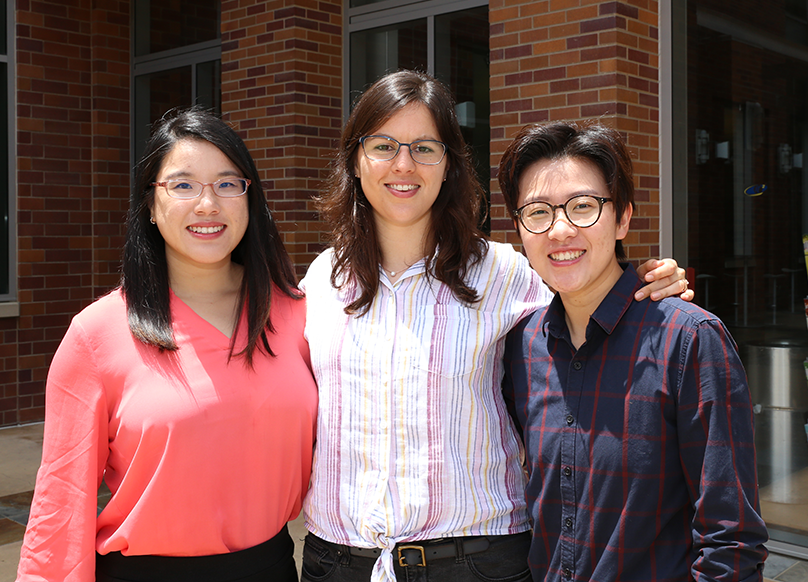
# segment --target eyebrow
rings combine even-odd
[[[416,137],[413,141],[408,143],[413,143],[419,141],[436,141],[440,142],[443,141],[436,137]],[[376,136],[385,137],[399,142],[400,143],[407,143],[400,140],[390,135],[382,133],[375,133],[369,135]]]
[[[183,170],[179,170],[168,174],[164,177],[164,180],[168,180],[181,178],[196,179],[191,177],[193,176],[193,173]],[[241,173],[235,170],[226,170],[218,174],[219,179],[229,177],[237,177],[241,178]]]
[[[562,204],[564,204],[569,201],[569,200],[578,196],[591,196],[600,198],[603,197],[609,197],[607,196],[602,196],[599,192],[595,190],[583,190],[577,191],[568,197]],[[549,200],[542,198],[531,198],[524,201],[523,205],[535,202],[542,202],[550,204]]]

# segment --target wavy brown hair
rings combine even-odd
[[[433,77],[421,72],[402,70],[382,77],[370,86],[356,103],[344,129],[325,189],[316,201],[322,217],[330,229],[334,255],[331,283],[340,289],[349,283],[358,286],[358,298],[344,308],[346,312],[361,315],[367,312],[378,290],[380,280],[379,267],[382,261],[372,209],[355,174],[354,168],[362,137],[372,134],[396,113],[411,103],[420,103],[430,111],[439,133],[438,138],[447,145],[447,174],[432,208],[426,251],[426,275],[447,284],[459,301],[470,304],[478,300],[477,291],[466,284],[465,277],[469,268],[480,261],[487,247],[486,237],[478,225],[483,190],[475,174],[469,150],[463,139],[454,108],[454,100],[449,90]]]

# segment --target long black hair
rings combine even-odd
[[[204,140],[217,147],[251,182],[247,192],[249,220],[245,234],[230,256],[233,261],[243,266],[244,270],[238,305],[247,305],[248,343],[239,354],[233,354],[236,332],[231,339],[230,356],[243,355],[250,366],[256,348],[260,345],[269,355],[274,355],[269,345],[266,331],[274,331],[269,317],[272,287],[291,297],[299,297],[293,267],[268,208],[256,166],[244,142],[229,125],[213,114],[197,107],[187,109],[171,111],[154,124],[144,155],[136,167],[134,184],[131,192],[123,257],[121,285],[126,304],[130,332],[142,342],[171,352],[178,349],[173,333],[170,306],[169,282],[164,241],[157,227],[150,222],[154,193],[153,186],[165,158],[178,142],[185,140]]]

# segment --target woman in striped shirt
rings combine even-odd
[[[455,116],[452,96],[442,84],[422,73],[403,71],[385,76],[368,89],[356,105],[346,125],[327,191],[319,198],[321,214],[331,228],[333,246],[315,260],[301,284],[307,295],[307,335],[320,396],[317,437],[311,488],[304,504],[308,534],[304,548],[303,579],[313,581],[376,580],[528,580],[527,557],[530,526],[525,504],[521,446],[507,413],[500,390],[504,336],[519,320],[550,301],[552,295],[524,258],[510,246],[489,241],[477,227],[482,194]],[[682,293],[682,272],[673,261],[654,262],[655,295]]]

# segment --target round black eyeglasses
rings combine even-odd
[[[586,195],[578,195],[572,197],[563,204],[555,205],[539,201],[529,202],[513,212],[514,217],[518,219],[526,230],[535,234],[541,234],[548,231],[556,221],[556,209],[562,209],[568,221],[574,226],[580,228],[592,227],[599,219],[602,213],[603,204],[612,201],[608,198]]]

